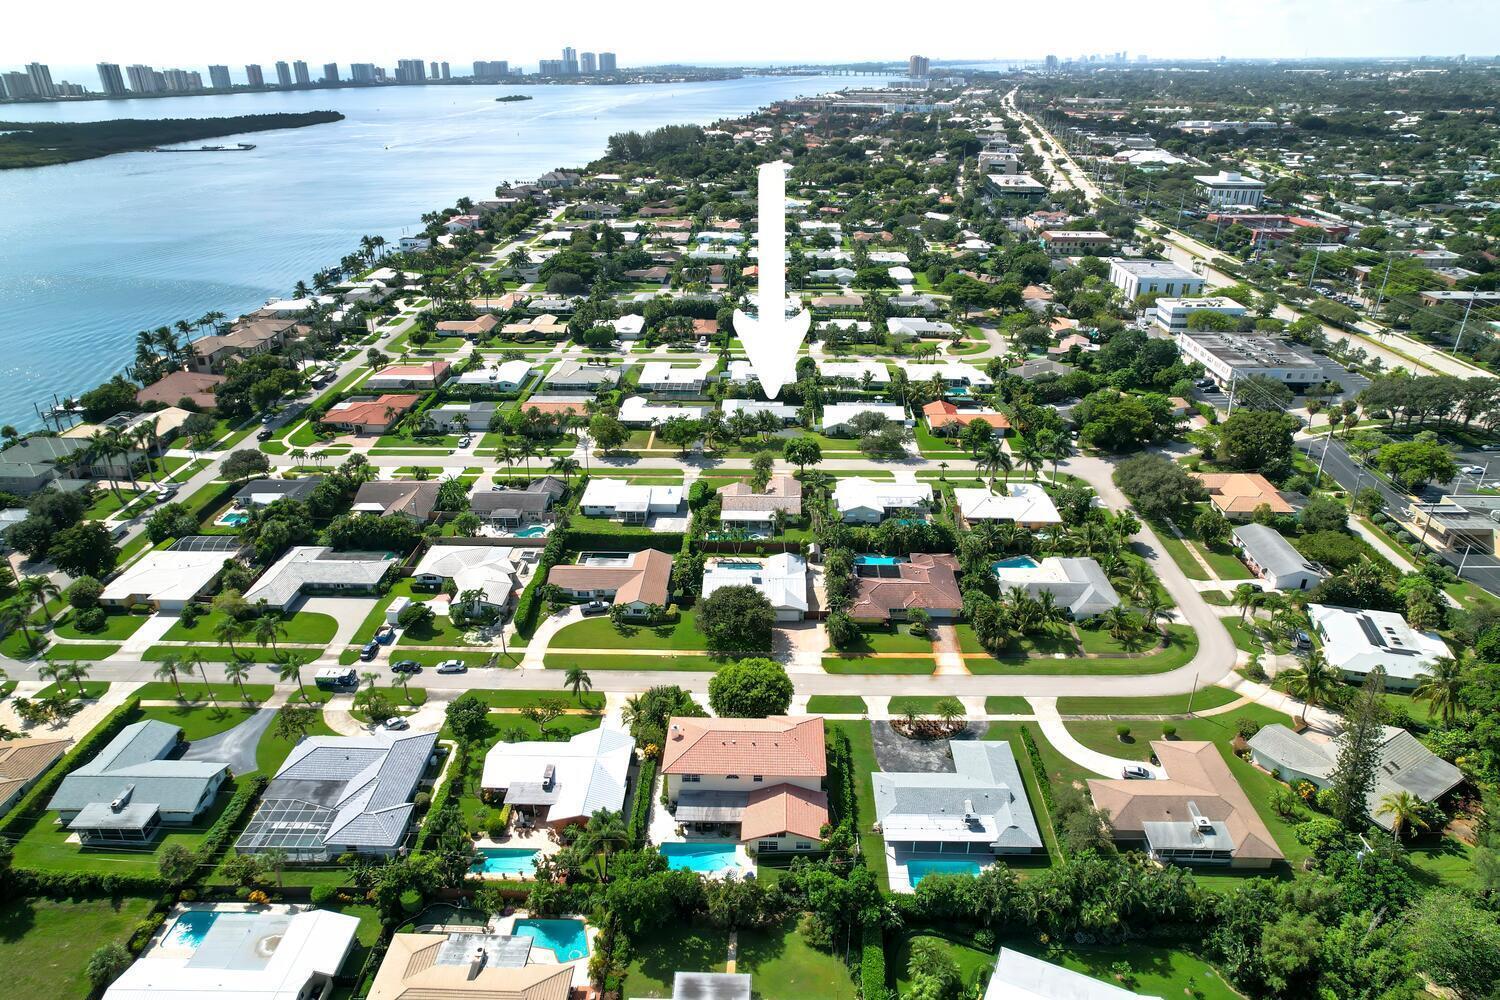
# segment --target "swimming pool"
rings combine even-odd
[[[897,556],[867,555],[857,555],[854,560],[856,565],[895,565],[907,562],[908,558]]]
[[[560,963],[588,957],[587,937],[584,922],[580,920],[564,919],[528,919],[517,919],[512,930],[512,935],[532,937],[534,945],[552,950]]]
[[[981,872],[981,865],[976,861],[968,859],[928,859],[924,860],[911,860],[906,863],[909,883],[914,888],[926,875],[966,874],[978,876]]]
[[[692,871],[704,874],[716,874],[736,868],[736,844],[729,842],[673,842],[659,845],[659,849],[670,869]]]
[[[762,565],[757,562],[731,561],[721,561],[715,564],[715,568],[734,571],[754,571],[762,569]]]
[[[476,874],[496,874],[530,876],[534,871],[533,861],[540,851],[523,848],[480,848],[478,852],[478,857],[471,866],[470,871]]]
[[[1019,556],[1000,560],[992,564],[992,568],[996,570],[1009,569],[1031,569],[1040,566],[1037,561],[1028,556]]]
[[[531,524],[520,528],[512,532],[513,537],[524,538],[530,538],[541,537],[545,535],[547,531],[547,525],[541,524]]]
[[[212,910],[190,910],[179,916],[163,939],[163,944],[197,949],[220,914]]]
[[[221,516],[216,523],[225,526],[241,527],[250,521],[248,512],[242,511],[230,511]]]

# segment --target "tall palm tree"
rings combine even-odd
[[[89,436],[87,445],[83,452],[85,462],[92,467],[102,463],[107,472],[112,469],[112,460],[116,453],[115,446],[117,441],[105,430],[96,430]],[[118,504],[122,507],[126,504],[115,475],[111,474],[107,478],[108,486],[115,496]]]
[[[1154,630],[1163,613],[1171,607],[1170,603],[1157,594],[1150,593],[1138,603],[1137,609],[1144,617],[1147,627]]]
[[[174,654],[168,654],[161,662],[154,672],[154,677],[160,681],[171,680],[176,690],[178,701],[185,701],[180,682],[178,657]]]
[[[1233,598],[1237,607],[1239,607],[1241,615],[1241,622],[1245,621],[1249,609],[1257,604],[1261,596],[1261,590],[1250,583],[1240,583],[1233,592]]]
[[[302,700],[306,701],[306,695],[300,671],[306,663],[295,654],[287,653],[278,663],[278,679],[283,682],[290,681],[295,681]]]
[[[600,808],[592,814],[579,839],[579,844],[586,853],[598,853],[600,860],[600,881],[607,881],[607,868],[609,856],[616,847],[629,844],[629,834],[620,812]]]
[[[81,701],[85,693],[84,686],[91,673],[91,669],[87,664],[80,662],[68,662],[63,665],[63,675],[66,679],[72,681],[76,686],[77,696]]]
[[[250,633],[258,645],[264,647],[268,644],[271,646],[273,653],[278,652],[277,639],[284,639],[287,635],[287,629],[285,624],[279,616],[267,613],[257,618],[250,624]]]
[[[1340,685],[1340,673],[1329,664],[1320,650],[1313,650],[1303,665],[1283,672],[1280,676],[1284,681],[1287,692],[1308,706],[1324,706]]]
[[[224,666],[227,678],[239,687],[244,702],[248,705],[252,703],[244,684],[245,680],[249,677],[251,670],[251,664],[245,661],[234,660]]]
[[[53,624],[53,616],[49,602],[59,597],[61,593],[59,586],[50,578],[44,575],[29,575],[21,578],[17,587],[19,595],[26,601],[28,609],[39,607],[43,614],[46,625],[50,631]]]
[[[36,650],[37,640],[31,629],[30,621],[31,607],[24,597],[17,596],[0,603],[0,634],[8,635],[18,629],[22,632],[28,650]]]
[[[1384,795],[1381,799],[1377,809],[1377,815],[1390,815],[1392,819],[1392,834],[1399,843],[1407,832],[1426,830],[1430,825],[1427,817],[1425,803],[1406,789]]]
[[[235,645],[236,640],[243,638],[246,630],[244,623],[230,615],[225,615],[216,622],[213,630],[216,639],[227,644],[232,655],[238,658],[238,651]]]
[[[517,456],[516,452],[509,442],[502,440],[495,450],[495,457],[498,461],[503,462],[506,468],[507,479],[511,478],[510,477],[512,466]]]
[[[1474,656],[1472,649],[1463,649],[1457,657],[1445,656],[1437,659],[1430,665],[1430,673],[1422,677],[1413,693],[1414,698],[1427,702],[1433,712],[1437,713],[1445,724],[1450,723],[1467,708],[1462,690]]]
[[[566,670],[564,686],[571,689],[576,701],[581,702],[581,692],[592,690],[592,683],[590,675],[581,667],[576,664]]]
[[[210,683],[206,673],[207,660],[196,650],[192,650],[184,659],[183,666],[190,671],[196,668],[204,683],[206,692],[214,709],[218,709],[216,697],[214,689]]]
[[[550,466],[551,471],[563,477],[566,482],[570,483],[572,475],[578,471],[580,463],[570,456],[558,456],[553,459]]]

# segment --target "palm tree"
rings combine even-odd
[[[600,858],[600,881],[607,881],[607,867],[609,855],[616,846],[630,843],[628,831],[619,812],[600,808],[592,814],[578,841],[580,848],[587,853],[598,853]]]
[[[525,463],[526,471],[526,482],[529,484],[531,480],[530,465],[530,461],[533,457],[537,457],[539,453],[536,443],[529,438],[523,437],[519,443],[518,449],[519,455]]]
[[[374,671],[363,671],[360,676],[361,681],[368,684],[369,689],[373,690],[380,676],[378,672]]]
[[[515,451],[512,447],[509,442],[502,440],[495,450],[495,457],[498,461],[503,462],[506,468],[507,479],[509,479],[513,463],[517,456]]]
[[[1154,630],[1158,621],[1164,612],[1170,608],[1170,603],[1157,594],[1151,593],[1140,601],[1138,608],[1145,620],[1147,627]]]
[[[1447,656],[1438,658],[1431,664],[1430,673],[1422,677],[1413,693],[1414,698],[1428,702],[1431,710],[1437,714],[1445,724],[1449,723],[1467,707],[1464,700],[1463,687],[1474,656],[1472,649],[1463,649],[1457,657]]]
[[[943,720],[946,726],[952,729],[955,722],[965,716],[964,705],[955,697],[946,697],[939,701],[935,707],[937,713]]]
[[[278,652],[277,640],[287,637],[287,629],[280,617],[272,614],[263,614],[250,625],[250,633],[257,644],[263,647],[269,644],[274,652]]]
[[[578,471],[580,464],[577,460],[569,456],[557,456],[551,463],[551,471],[560,475],[570,484],[572,475]]]
[[[1104,623],[1111,637],[1118,641],[1122,641],[1130,632],[1133,626],[1133,622],[1127,609],[1119,604],[1108,609],[1103,616]]]
[[[568,668],[565,677],[564,687],[571,689],[576,700],[581,703],[581,691],[589,691],[593,688],[590,676],[582,667],[575,665]]]
[[[1245,621],[1249,609],[1257,604],[1261,595],[1260,589],[1248,583],[1240,583],[1233,593],[1233,598],[1241,613],[1241,622]]]
[[[198,651],[193,650],[186,657],[183,662],[184,667],[190,671],[196,668],[203,680],[206,692],[215,711],[218,707],[215,692],[209,681],[206,672],[207,661]]]
[[[252,703],[244,684],[251,671],[251,666],[247,661],[235,660],[225,665],[226,676],[239,687],[243,699],[247,705]]]
[[[171,680],[176,690],[178,701],[185,701],[180,682],[178,657],[174,654],[168,654],[154,672],[154,677],[160,681]]]
[[[227,644],[232,655],[238,659],[238,652],[235,646],[235,641],[243,637],[246,630],[242,622],[230,615],[225,615],[214,624],[214,634],[216,639]]]
[[[61,592],[59,586],[49,577],[42,575],[23,576],[18,584],[18,593],[25,601],[29,612],[32,607],[39,607],[43,614],[47,628],[51,630],[53,623],[53,616],[48,602],[59,597]]]
[[[1425,804],[1409,791],[1401,790],[1384,795],[1381,799],[1377,811],[1377,815],[1390,815],[1392,819],[1392,834],[1399,843],[1407,832],[1426,830],[1430,825],[1426,815]]]
[[[295,681],[300,695],[303,701],[307,700],[300,672],[305,663],[296,654],[288,653],[278,663],[278,679],[283,682],[290,681]]]
[[[1324,705],[1340,685],[1340,673],[1330,666],[1320,650],[1313,650],[1303,665],[1281,673],[1287,692],[1308,706]]]
[[[63,664],[59,681],[60,685],[64,679],[71,681],[76,685],[77,697],[80,701],[84,698],[85,692],[84,685],[91,673],[91,668],[86,664],[79,662],[69,662]]]

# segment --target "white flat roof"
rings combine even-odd
[[[234,553],[222,551],[184,551],[173,549],[149,552],[104,586],[101,599],[113,601],[143,596],[149,600],[162,601],[189,600],[198,594],[222,568],[224,563]]]

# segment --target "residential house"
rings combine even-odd
[[[374,390],[384,390],[435,389],[449,377],[452,367],[447,361],[430,361],[419,363],[406,363],[389,365],[376,372],[363,384],[363,388]]]
[[[1137,993],[1009,948],[1002,948],[987,984],[984,1000],[1163,1000],[1159,997]]]
[[[1040,562],[1025,556],[999,561],[992,569],[1002,590],[1019,587],[1033,598],[1039,598],[1042,593],[1049,593],[1057,604],[1068,610],[1075,619],[1097,616],[1120,604],[1119,597],[1100,565],[1092,558],[1047,557]]]
[[[1392,830],[1396,817],[1382,808],[1385,798],[1406,792],[1424,802],[1435,803],[1463,782],[1465,776],[1458,768],[1430,751],[1411,733],[1401,728],[1386,726],[1383,730],[1378,751],[1379,761],[1373,770],[1374,780],[1366,795],[1367,813],[1372,820],[1388,831]],[[1344,739],[1314,740],[1278,722],[1262,727],[1249,741],[1251,761],[1289,784],[1306,781],[1321,789],[1329,789]]]
[[[1039,241],[1043,249],[1053,256],[1067,256],[1083,254],[1096,254],[1100,251],[1108,249],[1114,240],[1108,233],[1094,230],[1069,230],[1047,229],[1039,233]]]
[[[1412,690],[1431,672],[1435,661],[1451,655],[1451,650],[1435,632],[1415,630],[1399,613],[1309,604],[1307,610],[1313,628],[1322,642],[1324,658],[1348,680],[1362,682],[1369,673],[1378,668],[1383,671],[1387,688]]]
[[[148,409],[158,406],[179,406],[185,401],[190,404],[190,408],[202,411],[212,411],[216,405],[215,388],[226,380],[225,376],[211,373],[181,370],[173,372],[138,391],[135,397],[138,404]]]
[[[624,426],[641,428],[659,426],[675,418],[697,421],[703,419],[713,407],[709,405],[685,405],[669,403],[654,403],[643,396],[631,395],[621,403],[617,417]]]
[[[550,312],[546,312],[521,321],[504,324],[501,329],[502,336],[509,339],[528,340],[548,339],[553,340],[561,339],[567,333],[567,324],[558,320],[557,316]],[[536,308],[547,300],[533,300],[527,307]]]
[[[721,524],[726,527],[737,526],[749,532],[770,535],[774,525],[774,514],[778,511],[790,518],[800,517],[802,510],[802,486],[800,481],[789,475],[776,475],[771,477],[763,491],[756,492],[747,481],[737,481],[719,488]]]
[[[1033,359],[1007,369],[1008,374],[1015,375],[1029,381],[1033,381],[1042,378],[1060,377],[1071,373],[1075,370],[1074,366],[1048,359]]]
[[[909,381],[915,383],[926,382],[937,379],[950,389],[962,389],[967,388],[988,389],[993,387],[993,380],[982,370],[968,363],[948,361],[929,363],[903,361],[900,366],[906,370]]]
[[[644,330],[645,321],[644,316],[637,314],[627,314],[602,324],[612,328],[617,339],[623,341],[633,341],[640,338]]]
[[[1290,513],[1295,509],[1268,479],[1257,473],[1193,473],[1207,491],[1210,503],[1228,519],[1241,522],[1249,520],[1258,508],[1265,506],[1273,513],[1281,514]]]
[[[284,611],[293,607],[305,593],[373,593],[397,559],[392,553],[338,552],[326,546],[295,546],[289,550],[260,576],[243,596],[252,605],[264,600],[271,609]]]
[[[1017,482],[1007,485],[1005,493],[997,493],[985,488],[955,488],[953,492],[961,523],[968,528],[986,521],[1012,522],[1028,529],[1048,529],[1061,523],[1061,516],[1044,488],[1037,484]]]
[[[978,857],[982,860],[1000,856],[1043,854],[1047,853],[1009,742],[1001,741],[975,741],[956,740],[949,742],[953,771],[876,772],[872,775],[877,829],[898,862],[925,855]]]
[[[548,516],[554,505],[565,493],[565,483],[555,476],[543,476],[528,483],[524,489],[495,488],[472,493],[470,497],[470,509],[486,523],[502,530],[513,530],[529,524],[541,523],[551,520]]]
[[[920,609],[933,619],[950,620],[957,617],[962,607],[963,599],[957,581],[958,563],[952,555],[915,553],[908,557],[855,557],[856,587],[848,614],[856,620],[886,623],[908,619],[912,611]]]
[[[823,380],[848,380],[861,386],[868,375],[871,387],[883,387],[890,383],[891,376],[886,364],[872,360],[828,361],[820,358],[815,360],[818,372]],[[906,416],[903,410],[902,419]]]
[[[617,380],[621,370],[618,364],[603,365],[589,364],[570,358],[566,358],[556,364],[544,378],[544,383],[548,388],[563,390],[593,390],[602,385],[613,385]]]
[[[533,937],[471,932],[394,933],[365,1000],[568,1000],[573,995],[572,984],[576,962],[528,961],[528,956],[536,945]]]
[[[1287,539],[1274,529],[1256,522],[1235,526],[1234,535],[1244,562],[1270,589],[1287,591],[1294,590],[1308,590],[1320,583],[1329,574],[1323,568],[1304,557]]]
[[[866,301],[862,295],[855,293],[846,293],[837,295],[814,296],[810,301],[811,309],[825,311],[856,310],[863,309]]]
[[[325,413],[320,422],[325,426],[352,433],[377,435],[386,433],[408,412],[416,405],[420,397],[414,394],[385,394],[377,397],[367,396],[354,396],[336,403]]]
[[[682,485],[637,485],[624,480],[604,478],[590,478],[580,502],[581,513],[587,516],[622,520],[626,523],[646,524],[652,514],[676,514],[681,508],[684,492]]]
[[[687,829],[717,831],[724,826],[738,827],[735,839],[760,853],[812,851],[818,847],[829,819],[827,794],[822,787],[827,768],[822,717],[773,716],[763,719],[673,717],[669,722],[661,769],[675,820]]]
[[[315,475],[290,479],[258,479],[247,482],[234,496],[235,505],[244,509],[263,507],[282,499],[307,501],[327,477]]]
[[[484,596],[465,606],[472,612],[480,605],[505,613],[521,591],[517,571],[518,556],[514,549],[502,546],[433,544],[426,552],[413,571],[412,581],[419,586],[436,590],[452,585],[455,604],[466,594],[480,592]]]
[[[822,429],[825,434],[837,436],[853,433],[853,421],[863,413],[877,414],[892,423],[910,427],[912,422],[903,404],[871,401],[848,402],[824,404],[822,415]]]
[[[487,312],[473,320],[457,320],[441,321],[435,324],[435,330],[439,337],[461,337],[468,340],[477,340],[490,336],[500,325],[498,318],[493,314]]]
[[[436,517],[438,498],[442,483],[436,481],[369,481],[361,484],[354,497],[351,509],[353,513],[377,514],[383,516],[401,516],[422,525]]]
[[[733,398],[725,398],[721,404],[722,413],[728,418],[737,413],[744,412],[756,416],[764,413],[774,416],[783,424],[794,424],[799,418],[799,408],[789,404],[770,401]],[[731,362],[732,366],[740,362]]]
[[[554,565],[549,572],[547,582],[556,586],[571,599],[577,601],[604,599],[625,607],[627,615],[642,616],[651,608],[666,608],[669,603],[672,556],[659,550],[647,549],[624,556],[585,554],[578,563]]]
[[[484,793],[499,794],[514,814],[522,814],[535,823],[560,831],[572,824],[585,825],[596,810],[622,811],[628,783],[628,774],[636,743],[628,731],[608,724],[572,736],[568,741],[499,742],[486,754],[480,785]]]
[[[87,482],[70,478],[76,475],[114,475],[123,472],[123,463],[111,469],[109,463],[117,460],[90,457],[90,443],[85,439],[40,435],[26,438],[0,450],[0,490],[19,495],[30,495],[50,485],[63,490],[82,488]]]
[[[220,373],[229,361],[271,351],[283,345],[297,333],[298,325],[292,320],[264,318],[238,321],[227,333],[202,337],[190,345],[191,353],[188,364],[192,371],[200,373]]]
[[[458,385],[474,389],[488,389],[498,393],[509,394],[519,392],[537,371],[532,362],[520,360],[500,362],[492,367],[477,367],[461,373],[456,380]]]
[[[794,553],[779,553],[768,557],[709,559],[705,565],[700,594],[704,600],[720,589],[729,586],[751,586],[766,597],[773,609],[777,622],[798,622],[806,617],[809,606],[809,579],[805,559]]]
[[[958,331],[948,322],[910,317],[889,317],[886,322],[888,334],[899,337],[949,339]]]
[[[923,413],[929,428],[935,434],[957,433],[962,429],[975,422],[987,424],[1001,437],[1011,429],[1011,423],[1006,415],[992,408],[983,406],[960,408],[945,399],[937,399],[923,406]]]
[[[258,807],[234,845],[240,854],[260,854],[281,849],[291,861],[326,862],[348,853],[390,857],[401,851],[416,820],[414,796],[434,754],[437,733],[386,733],[363,736],[305,736],[292,750],[262,794]]]
[[[191,826],[211,807],[221,786],[230,778],[227,763],[176,757],[184,735],[179,727],[157,720],[145,720],[127,725],[89,761],[65,776],[46,807],[59,813],[62,824],[85,845],[145,843],[152,841],[163,826]]]
[[[637,389],[643,392],[670,393],[694,395],[701,395],[714,364],[711,359],[691,366],[680,367],[671,362],[648,362],[643,365],[637,381]]]
[[[128,608],[143,604],[158,611],[177,612],[206,595],[228,562],[237,556],[241,546],[238,536],[190,536],[176,540],[169,548],[148,551],[107,582],[99,597],[99,603],[106,608]]]
[[[66,738],[15,738],[0,741],[0,816],[6,814],[21,798],[66,752],[73,740]]]
[[[877,524],[891,516],[901,514],[924,513],[932,507],[933,489],[928,483],[908,482],[878,481],[862,477],[839,478],[834,488],[834,503],[845,523]]]
[[[1213,742],[1155,740],[1150,745],[1165,775],[1154,780],[1090,779],[1086,783],[1097,807],[1107,815],[1116,842],[1123,848],[1144,850],[1154,861],[1261,869],[1285,858],[1273,837]]]
[[[487,430],[498,407],[495,401],[474,401],[445,403],[425,410],[421,416],[424,428],[434,433],[447,434],[462,434],[471,431],[483,432]]]

